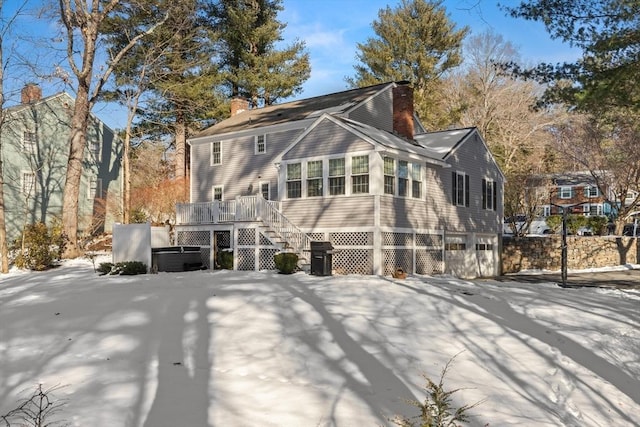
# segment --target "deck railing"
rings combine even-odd
[[[280,203],[266,200],[260,195],[258,196],[245,196],[229,201],[218,201],[194,203],[182,203],[176,205],[176,221],[177,225],[194,224],[215,224],[228,222],[251,221],[261,221],[293,250],[300,254],[305,250],[309,250],[311,238],[282,214],[278,207]]]

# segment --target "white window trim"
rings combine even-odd
[[[573,187],[569,186],[560,186],[559,189],[558,193],[558,197],[561,199],[571,199],[573,196]],[[568,197],[565,197],[563,193],[566,191],[568,191],[569,195]]]
[[[224,201],[224,186],[222,185],[213,185],[211,191],[211,200],[213,201],[217,200],[215,198],[215,189],[219,188],[221,192],[221,197],[220,201]]]
[[[97,163],[101,161],[101,152],[102,144],[98,141],[92,141],[88,143],[89,145],[89,150],[90,154],[95,162]],[[92,150],[94,146],[96,146],[96,150]]]
[[[271,185],[270,181],[259,181],[258,186],[259,184],[259,192],[261,195],[263,194],[262,189],[263,185],[265,185],[266,183],[268,190],[268,196],[267,200],[271,200],[272,193],[271,189]]]
[[[89,178],[89,181],[87,191],[87,199],[89,200],[100,199],[102,195],[102,179],[97,177],[91,177],[93,178]],[[92,188],[94,181],[96,185],[95,192],[92,191]]]
[[[258,155],[261,154],[266,154],[267,150],[267,134],[260,134],[254,136],[254,154]],[[259,151],[258,147],[259,145],[259,137],[263,137],[263,141],[264,149],[263,151]]]
[[[214,141],[210,143],[210,166],[217,166],[222,165],[223,161],[223,146],[222,141]],[[220,162],[218,163],[214,163],[214,144],[218,143],[220,147],[219,153],[220,155]]]
[[[28,170],[22,170],[20,177],[20,193],[21,195],[30,197],[35,195],[37,186],[36,175],[34,171]],[[25,177],[27,175],[33,176],[33,187],[28,190],[30,191],[25,191],[25,182],[26,184]]]
[[[36,132],[27,131],[23,131],[22,142],[22,152],[31,154],[35,153],[36,149],[36,147],[37,137]],[[27,141],[26,134],[32,135],[34,136],[34,140],[30,141],[32,140]]]

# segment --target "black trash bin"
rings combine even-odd
[[[311,250],[311,275],[328,276],[332,275],[332,261],[333,247],[330,242],[312,241],[310,246]]]

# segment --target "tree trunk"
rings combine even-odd
[[[123,169],[123,224],[130,224],[131,207],[130,196],[131,189],[130,166],[130,143],[131,137],[129,124],[127,124],[127,128],[125,132],[125,138],[123,150],[123,157],[122,161]]]
[[[184,178],[186,174],[186,133],[187,135],[186,125],[182,114],[178,113],[176,118],[175,133],[175,144],[176,148],[175,161],[175,178],[180,179]]]
[[[78,246],[78,210],[79,192],[82,175],[84,150],[86,143],[86,134],[89,112],[88,85],[80,84],[78,90],[74,106],[70,140],[70,148],[67,166],[63,200],[62,215],[62,219],[64,231],[69,241],[65,253],[65,257],[77,257],[80,253],[80,249]]]
[[[3,167],[2,160],[0,157],[0,258],[1,265],[0,270],[3,273],[8,273],[9,269],[8,246],[7,242],[6,227],[5,217],[4,200],[4,193],[3,189],[4,185],[3,173]]]

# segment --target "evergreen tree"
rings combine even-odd
[[[545,98],[546,102],[562,102],[585,111],[600,109],[604,112],[611,107],[618,107],[640,109],[640,5],[640,0],[527,0],[514,7],[505,8],[512,16],[542,22],[553,38],[558,38],[584,51],[582,56],[577,62],[557,64],[541,64],[530,70],[511,65],[512,69],[525,76],[532,77],[549,85]]]
[[[429,127],[438,128],[450,124],[451,120],[445,108],[441,103],[441,79],[447,72],[460,64],[462,42],[468,31],[467,27],[456,30],[455,24],[450,21],[441,0],[434,1],[420,0],[404,0],[394,9],[387,7],[379,11],[377,20],[372,24],[376,37],[370,38],[365,43],[356,45],[359,51],[356,58],[361,62],[354,67],[356,72],[355,76],[346,80],[355,88],[390,81],[408,80],[413,84],[416,110],[423,122]]]
[[[277,13],[282,9],[281,0],[220,0],[209,9],[210,16],[217,22],[221,41],[219,60],[225,77],[227,91],[230,97],[245,97],[253,107],[273,104],[280,100],[301,92],[303,83],[309,78],[310,72],[309,57],[303,42],[297,40],[283,49],[278,49],[275,43],[282,42],[282,32],[287,25],[277,20]]]
[[[134,108],[140,119],[137,128],[138,133],[156,141],[162,141],[174,147],[175,156],[175,178],[184,178],[187,174],[187,163],[186,140],[191,132],[201,128],[201,123],[221,117],[221,101],[215,89],[220,82],[216,64],[211,59],[216,53],[216,30],[203,12],[207,5],[203,0],[184,0],[180,2],[148,2],[167,11],[169,17],[161,28],[130,52],[116,72],[120,100],[131,103],[129,108]],[[119,27],[128,23],[114,20],[110,40],[111,46],[118,46],[126,41],[119,32]],[[128,21],[146,20],[155,13],[153,8],[142,7],[127,16]],[[135,98],[131,97],[132,93],[137,94]]]

